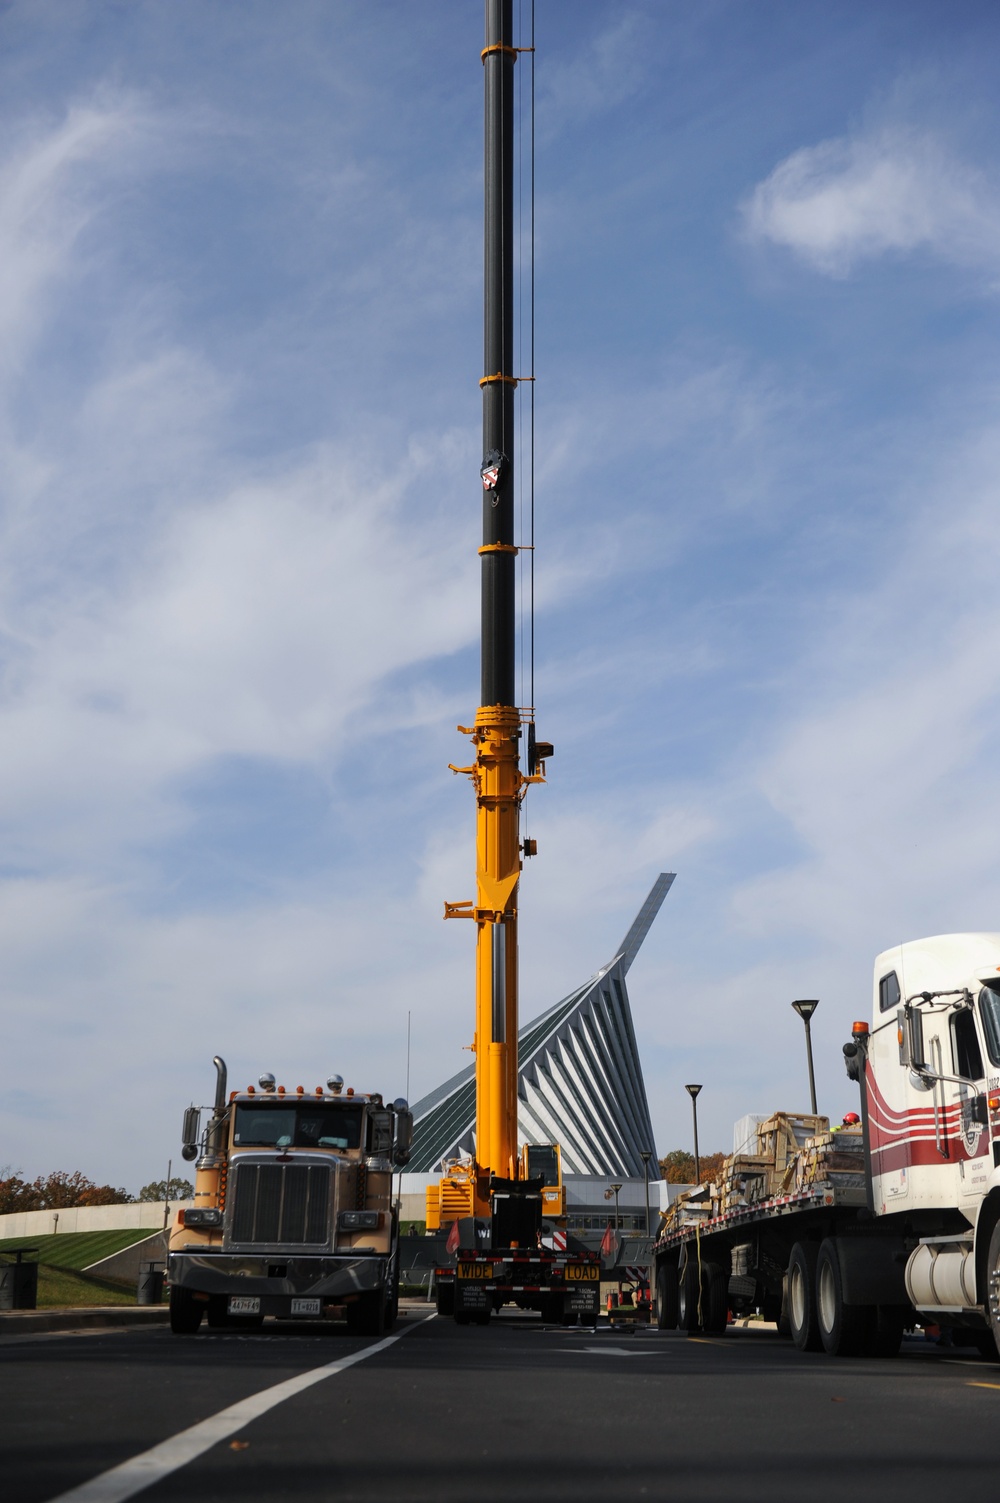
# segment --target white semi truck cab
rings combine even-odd
[[[654,1246],[658,1323],[663,1328],[725,1330],[728,1312],[756,1309],[783,1325],[800,1350],[824,1350],[831,1355],[892,1355],[909,1323],[948,1327],[953,1341],[996,1359],[1000,1348],[1000,932],[937,936],[903,944],[878,955],[874,966],[871,1021],[857,1021],[844,1051],[848,1073],[861,1087],[861,1125],[830,1132],[828,1119],[779,1112],[759,1126],[757,1146],[727,1158],[717,1181],[680,1198],[666,1213]]]
[[[905,1276],[906,1293],[914,1309],[946,1324],[971,1320],[988,1322],[996,1337],[1000,1328],[1000,933],[942,935],[897,946],[879,955],[874,970],[872,1023],[867,1037],[859,1031],[845,1050],[849,1072],[861,1081],[872,1214],[882,1222],[901,1225],[909,1231]]]

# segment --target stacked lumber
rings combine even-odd
[[[841,1128],[831,1132],[829,1118],[816,1114],[776,1112],[757,1124],[755,1153],[737,1152],[725,1159],[718,1182],[699,1186],[679,1196],[662,1216],[660,1234],[819,1184],[848,1185],[863,1183],[864,1151],[860,1126],[856,1129]]]

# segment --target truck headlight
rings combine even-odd
[[[181,1213],[182,1223],[185,1227],[192,1228],[204,1227],[208,1228],[221,1226],[223,1221],[223,1214],[221,1210],[216,1208],[184,1208]]]
[[[351,1231],[365,1229],[377,1229],[380,1219],[380,1213],[376,1211],[341,1211],[338,1216],[338,1230]]]

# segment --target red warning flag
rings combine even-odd
[[[460,1241],[458,1220],[456,1219],[453,1224],[448,1236],[446,1244],[446,1248],[449,1254],[453,1254],[457,1252],[460,1245]]]
[[[616,1232],[613,1226],[609,1223],[601,1243],[601,1253],[604,1258],[610,1260],[616,1255],[618,1246],[618,1240]]]

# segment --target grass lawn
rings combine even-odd
[[[24,1248],[36,1248],[39,1263],[38,1308],[114,1304],[135,1305],[136,1295],[134,1287],[84,1274],[83,1269],[148,1237],[153,1229],[146,1228],[4,1239],[0,1240],[0,1256]]]

